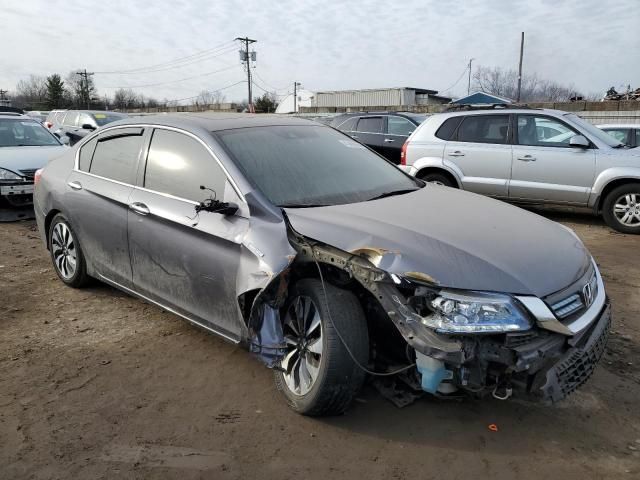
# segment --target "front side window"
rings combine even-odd
[[[123,135],[107,137],[98,140],[89,169],[90,173],[121,182],[129,184],[135,184],[137,162],[142,142],[142,134],[130,135],[123,134]]]
[[[145,175],[145,188],[196,202],[200,202],[209,198],[214,195],[211,190],[215,191],[215,197],[219,200],[223,199],[226,177],[224,172],[215,159],[205,147],[195,139],[181,133],[162,129],[156,129],[153,134],[148,154]],[[206,190],[200,189],[202,185]]]
[[[413,123],[402,117],[389,116],[387,120],[388,122],[387,129],[387,133],[391,135],[409,136],[415,129],[416,127]]]
[[[508,143],[509,115],[470,115],[465,118],[458,129],[457,136],[457,140],[462,142],[485,143],[504,144]]]
[[[383,129],[383,117],[365,117],[359,119],[357,126],[357,131],[365,133],[382,133]]]
[[[606,132],[621,143],[627,143],[628,130],[626,129],[605,129]]]
[[[532,115],[518,115],[517,120],[517,141],[518,145],[537,146],[562,147],[569,147],[571,138],[578,134],[578,133],[563,123],[549,117]]]
[[[0,147],[31,146],[59,146],[60,142],[44,127],[38,122],[31,119],[25,120],[24,118],[6,119],[4,118],[0,120]]]
[[[331,128],[310,125],[306,126],[283,126],[253,127],[220,131],[215,133],[247,180],[267,197],[273,204],[283,207],[298,207],[354,203],[369,200],[385,193],[419,189],[422,183],[413,179],[361,144]]]

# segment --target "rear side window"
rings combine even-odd
[[[472,115],[465,117],[457,132],[457,140],[463,142],[483,143],[506,144],[508,139],[509,115]]]
[[[124,135],[108,137],[103,139],[99,139],[95,149],[89,170],[90,173],[121,182],[134,185],[135,181],[137,162],[142,142],[142,135],[138,134],[136,135]]]
[[[445,121],[436,132],[436,137],[445,140],[450,140],[464,117],[460,116],[452,117],[446,120]]]
[[[77,124],[78,113],[76,112],[68,112],[64,119],[63,124],[66,126],[76,126]]]
[[[635,131],[635,135],[636,145],[639,146],[640,146],[640,129],[636,129]]]
[[[416,126],[411,122],[403,117],[389,116],[387,119],[388,124],[387,127],[387,132],[391,135],[408,136],[415,130]]]
[[[94,139],[85,144],[80,148],[79,155],[79,170],[85,171],[89,171],[91,161],[95,148],[97,142],[97,138]]]
[[[354,131],[358,117],[354,117],[345,121],[338,126],[338,129],[345,132],[350,131]]]
[[[202,190],[199,186],[203,186],[214,191],[218,200],[223,198],[226,175],[217,162],[205,147],[198,141],[179,132],[158,129],[154,131],[149,150],[145,174],[145,188],[159,192],[166,193],[181,198],[197,202],[203,201],[213,195],[209,190]]]
[[[365,133],[382,133],[383,129],[383,117],[365,117],[359,119],[357,126],[357,131]]]

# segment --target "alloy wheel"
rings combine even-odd
[[[618,198],[614,204],[613,212],[617,220],[623,225],[631,227],[640,227],[640,194],[632,193],[626,193]]]
[[[287,387],[293,394],[301,396],[307,394],[315,383],[319,375],[323,351],[323,331],[320,313],[311,298],[307,296],[296,296],[289,305],[284,321],[284,336],[287,346],[287,352],[282,361],[283,376]]]
[[[57,223],[54,227],[52,234],[52,252],[56,268],[62,277],[67,280],[72,278],[76,272],[77,262],[77,253],[73,236],[69,227],[64,223]]]

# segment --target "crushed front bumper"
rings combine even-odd
[[[33,183],[15,182],[2,182],[0,185],[0,222],[5,222],[26,219],[34,217],[33,208],[33,197],[34,187]]]
[[[545,401],[554,403],[563,399],[585,383],[592,375],[605,350],[609,334],[611,322],[611,305],[607,303],[603,309],[597,321],[575,342],[574,346],[570,347],[563,356],[547,369],[538,372],[534,378],[531,390],[531,394],[538,395]]]

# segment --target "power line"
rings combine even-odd
[[[216,93],[233,87],[240,84],[245,83],[246,80],[243,80],[239,81],[221,88],[213,90],[206,90],[203,92],[210,93]],[[167,104],[170,103],[178,102],[193,99],[199,97],[202,92],[198,94],[193,96],[178,99],[168,100],[167,99]]]
[[[465,74],[469,68],[470,64],[468,65],[466,65],[465,68],[458,79],[456,81],[454,84],[445,89],[440,90],[439,94],[440,93],[444,93],[453,88],[458,84]]]
[[[174,80],[162,82],[147,84],[140,85],[120,86],[105,86],[100,88],[111,88],[115,89],[124,88],[138,88],[158,86],[163,85],[180,82],[214,74],[219,73],[230,70],[230,69],[237,68],[237,64],[234,64],[221,69],[192,76]]]
[[[193,54],[157,64],[132,69],[108,71],[99,71],[94,73],[101,74],[124,74],[147,73],[142,71],[148,70],[152,70],[183,62],[198,59],[194,61],[201,61],[205,57],[214,53],[219,53],[220,50],[228,48],[234,41],[229,41],[215,47],[197,52]]]
[[[257,71],[254,71],[253,74],[262,81],[263,84],[275,91],[285,91],[289,92],[290,86],[290,85],[287,86],[282,88],[278,88],[274,87],[271,85],[261,77]]]

